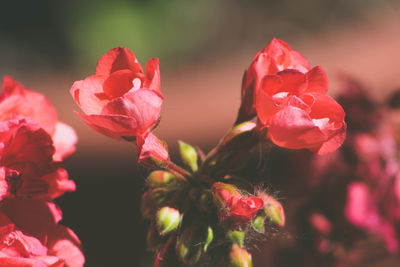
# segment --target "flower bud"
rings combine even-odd
[[[258,232],[261,233],[265,233],[265,228],[264,223],[265,217],[263,216],[256,216],[252,223],[253,228]]]
[[[252,267],[252,258],[251,254],[244,249],[240,247],[236,244],[235,243],[232,247],[230,254],[230,261],[231,267]]]
[[[163,206],[168,200],[168,196],[173,192],[171,192],[165,187],[160,187],[152,189],[151,189],[147,191],[142,195],[141,208],[141,212],[143,217],[147,219],[151,219],[159,208]]]
[[[211,227],[203,227],[205,226],[197,227],[193,227],[185,229],[182,234],[178,237],[177,241],[176,252],[180,260],[187,265],[191,265],[196,264],[200,260],[202,253],[206,251],[209,245],[213,239],[213,232]]]
[[[242,143],[243,139],[253,132],[253,130],[256,126],[256,123],[255,123],[251,121],[247,121],[237,125],[230,130],[226,136],[222,139],[218,145],[219,148],[225,147],[228,145],[232,145],[234,146],[235,144],[239,145]]]
[[[271,222],[281,227],[285,226],[285,216],[283,208],[280,202],[279,203],[276,199],[269,195],[263,192],[257,192],[257,195],[264,201],[264,205],[263,209],[266,216]]]
[[[142,137],[143,136],[137,136],[137,150],[139,155],[138,158],[138,162],[151,168],[157,168],[162,167],[167,165],[169,161],[169,156],[166,144],[150,132],[146,136]]]
[[[146,181],[147,181],[147,185],[151,188],[159,187],[162,186],[166,186],[172,183],[176,180],[175,176],[169,172],[160,170],[156,170],[156,171],[151,172]]]
[[[228,203],[232,197],[240,197],[241,195],[239,191],[234,185],[222,183],[223,182],[217,182],[212,185],[213,200],[216,206],[221,209],[225,209]]]
[[[225,224],[228,228],[233,229],[239,229],[243,226],[248,225],[254,217],[260,208],[262,208],[264,204],[262,199],[257,197],[248,197],[242,196],[236,187],[231,185],[218,182],[213,184],[212,188],[213,194],[213,199],[215,204],[219,209],[219,218],[221,222]]]
[[[173,231],[177,229],[180,223],[181,219],[181,215],[179,211],[173,208],[169,207],[163,207],[157,212],[156,217],[156,222],[157,228],[160,234],[160,235],[164,235]]]
[[[196,149],[190,145],[182,141],[179,141],[178,143],[179,145],[180,153],[183,163],[190,167],[193,172],[197,172],[198,168],[197,159],[198,159],[198,155]]]
[[[243,247],[244,245],[244,243],[245,233],[241,231],[228,231],[227,234],[227,238],[233,243],[239,245],[239,247]]]

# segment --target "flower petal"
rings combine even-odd
[[[102,108],[106,105],[109,100],[105,97],[99,97],[104,94],[103,89],[103,84],[107,77],[100,75],[96,75],[85,78],[85,80],[75,81],[71,88],[70,93],[76,102],[80,107],[84,113],[89,114],[97,114],[101,113]]]
[[[328,90],[328,81],[326,72],[321,68],[321,67],[317,66],[310,70],[306,73],[306,77],[308,82],[308,85],[306,91],[308,93],[314,92],[319,93],[325,94]]]
[[[99,59],[96,69],[96,75],[109,75],[114,72],[119,70],[128,69],[132,70],[134,72],[139,72],[143,73],[142,67],[141,67],[132,51],[123,47],[117,47],[110,50]]]
[[[146,64],[146,68],[145,66],[147,81],[146,80],[143,87],[146,88],[154,90],[158,92],[160,92],[160,84],[161,82],[160,78],[159,59],[157,58],[151,58]]]
[[[273,143],[279,146],[291,149],[311,148],[324,142],[326,138],[319,128],[314,124],[307,112],[299,108],[290,106],[286,106],[274,116],[269,127],[268,134]]]

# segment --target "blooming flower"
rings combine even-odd
[[[53,161],[53,155],[55,151],[51,137],[36,123],[24,118],[9,120],[0,122],[0,200],[6,197],[13,197],[17,196],[26,197],[33,197],[41,199],[51,200],[65,192],[75,190],[75,183],[68,179],[68,175],[59,162]]]
[[[58,224],[62,216],[60,210],[52,203],[32,199],[22,198],[11,199],[3,200],[0,209],[0,266],[63,267],[79,267],[84,265],[84,258],[80,248],[80,242],[76,235],[70,229]]]
[[[242,105],[238,116],[243,118],[242,120],[250,119],[256,115],[255,104],[255,99],[260,86],[260,84],[264,76],[276,74],[278,72],[287,69],[291,69],[305,72],[309,70],[310,68],[308,61],[298,52],[294,50],[285,42],[274,38],[270,42],[263,50],[259,51],[253,59],[243,78],[242,91]]]
[[[70,93],[83,112],[83,114],[78,115],[90,126],[97,131],[109,137],[126,137],[130,138],[140,135],[144,135],[152,129],[156,124],[159,118],[163,99],[160,89],[160,78],[159,63],[157,58],[153,58],[148,61],[146,65],[146,75],[132,52],[124,47],[118,47],[111,50],[100,58],[98,62],[95,75],[89,77],[84,80],[76,81],[72,86]]]
[[[69,126],[59,121],[54,107],[48,99],[43,95],[37,92],[25,88],[19,83],[15,81],[9,76],[5,76],[3,81],[2,90],[0,97],[0,120],[8,120],[23,116],[37,122],[52,138],[56,150],[53,156],[55,160],[61,160],[72,154],[75,150],[75,145],[77,141],[77,137],[74,130]]]
[[[334,100],[330,97],[325,95],[328,84],[325,72],[319,67],[315,67],[304,74],[297,70],[287,69],[279,72],[273,75],[268,75],[263,78],[259,90],[256,95],[256,109],[260,125],[263,127],[268,127],[268,136],[272,142],[279,146],[292,149],[306,148],[319,154],[325,154],[336,150],[343,142],[345,138],[346,126],[344,119],[345,114],[341,106]]]

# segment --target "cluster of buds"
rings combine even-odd
[[[242,188],[238,182],[225,176],[217,179],[208,175],[204,170],[214,170],[217,165],[214,161],[207,160],[208,155],[202,160],[195,148],[183,142],[179,142],[181,159],[185,166],[180,170],[175,166],[171,171],[165,170],[154,170],[147,178],[147,190],[142,197],[142,215],[151,222],[147,238],[148,248],[157,251],[156,266],[190,266],[194,265],[207,266],[222,264],[221,266],[251,266],[251,254],[245,249],[252,245],[245,241],[252,240],[247,237],[256,233],[261,235],[265,233],[267,227],[284,226],[284,212],[282,206],[277,200],[263,192],[259,191],[249,192]],[[241,135],[232,136],[231,132],[227,135],[231,140],[219,146],[221,150],[213,153],[220,154],[223,150],[226,154],[227,145],[234,146],[235,138]],[[214,164],[214,168],[206,167]]]
[[[325,95],[327,88],[326,73],[319,67],[310,68],[307,60],[283,41],[273,39],[253,60],[243,79],[242,102],[236,122],[233,127],[207,155],[199,149],[183,142],[178,142],[182,167],[171,161],[166,145],[151,132],[158,123],[163,99],[160,89],[160,73],[157,58],[150,59],[144,71],[131,51],[122,47],[112,49],[99,60],[95,75],[74,83],[70,93],[82,110],[81,118],[95,130],[107,136],[135,142],[138,153],[138,162],[152,169],[146,183],[146,192],[142,195],[142,215],[150,224],[147,240],[149,248],[156,251],[155,266],[218,266],[247,267],[252,265],[251,255],[246,249],[251,248],[250,236],[266,234],[269,227],[282,227],[285,223],[284,211],[278,200],[266,193],[255,188],[243,171],[249,166],[249,154],[262,147],[260,143],[273,144],[290,149],[308,149],[319,154],[325,154],[336,150],[343,142],[346,130],[343,109],[331,98]]]

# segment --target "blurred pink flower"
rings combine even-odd
[[[50,136],[36,123],[24,118],[10,120],[0,122],[0,198],[20,196],[51,200],[66,192],[75,190],[75,183],[71,180],[69,180],[67,172],[62,168],[61,163],[53,161],[53,155],[55,150]]]
[[[9,120],[23,116],[37,122],[52,138],[56,150],[53,156],[55,160],[60,161],[70,155],[75,151],[75,146],[77,141],[77,137],[74,130],[69,126],[59,121],[54,107],[48,99],[43,95],[37,92],[25,88],[19,83],[15,81],[9,76],[5,76],[3,81],[2,90],[0,97],[0,120]]]
[[[60,211],[55,204],[38,200],[23,198],[17,198],[13,199],[4,199],[0,208],[0,266],[63,267],[79,267],[84,265],[84,257],[81,251],[80,242],[76,235],[70,229],[58,224],[62,216]]]

